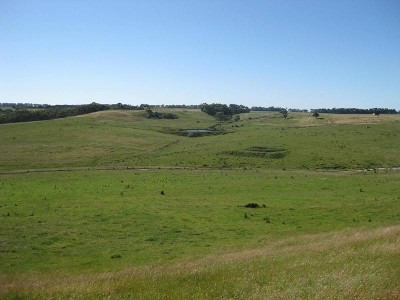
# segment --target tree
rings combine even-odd
[[[248,107],[241,105],[231,104],[228,106],[225,104],[216,103],[210,104],[203,103],[202,105],[201,103],[201,111],[202,111],[210,115],[215,117],[217,120],[222,121],[227,121],[231,119],[233,115],[237,115],[243,113],[247,113],[251,111]]]
[[[313,117],[318,118],[319,117],[319,113],[318,112],[314,112],[312,115]]]
[[[243,105],[230,104],[229,107],[229,109],[232,115],[236,114],[245,113],[249,113],[250,111],[251,110],[247,107]]]
[[[216,116],[217,113],[220,113],[224,115],[232,115],[232,114],[228,106],[224,104],[220,104],[218,103],[214,104],[209,104],[203,103],[201,106],[201,111],[202,111],[212,116]]]
[[[288,110],[286,109],[281,110],[280,112],[286,120],[287,116],[288,118]]]
[[[222,112],[217,112],[214,116],[217,120],[222,121],[227,121],[231,119],[232,117],[233,116],[229,114],[225,114]]]

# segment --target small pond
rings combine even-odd
[[[185,129],[181,131],[183,134],[189,137],[200,137],[210,135],[215,135],[223,133],[220,131],[209,129]]]
[[[219,133],[219,131],[207,129],[185,129],[184,132],[189,133]]]

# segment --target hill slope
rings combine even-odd
[[[1,125],[0,130],[0,167],[1,171],[43,168],[78,167],[119,167],[152,166],[207,167],[213,168],[228,167],[249,167],[299,169],[355,169],[400,166],[400,159],[398,153],[400,146],[400,116],[324,115],[318,120],[307,114],[293,113],[286,120],[276,113],[256,113],[244,114],[238,122],[216,124],[214,119],[199,111],[175,111],[180,118],[176,120],[157,120],[144,118],[142,111],[105,111],[82,116],[49,121]],[[202,129],[213,127],[226,134],[193,138],[176,134],[185,129]]]

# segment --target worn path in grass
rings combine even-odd
[[[115,167],[82,167],[60,168],[56,169],[52,168],[42,169],[28,169],[8,171],[0,171],[0,175],[22,174],[27,173],[39,173],[62,172],[91,171],[96,171],[94,170],[102,171],[125,170],[137,170],[141,171],[160,170],[225,170],[243,170],[243,168],[234,168],[200,167],[190,167],[168,166],[123,166]],[[313,170],[313,172],[334,172],[338,173],[361,172],[372,172],[395,171],[400,171],[400,167],[391,167],[389,168],[360,169],[335,170],[317,169]],[[292,172],[298,171],[303,172],[303,170],[289,170]]]

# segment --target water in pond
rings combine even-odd
[[[217,133],[218,131],[207,129],[186,129],[185,132],[190,133]]]

